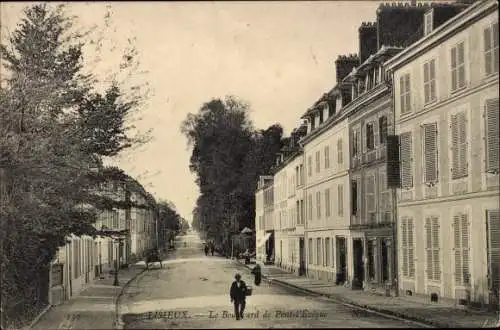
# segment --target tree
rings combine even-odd
[[[25,314],[18,316],[29,318],[41,308],[37,279],[39,274],[53,258],[57,248],[65,243],[65,239],[70,233],[81,234],[91,234],[95,232],[92,225],[96,219],[95,208],[84,207],[89,204],[109,207],[109,203],[103,203],[94,193],[98,184],[105,179],[106,170],[102,165],[102,157],[115,155],[137,142],[126,134],[125,118],[136,108],[137,99],[127,98],[116,84],[109,86],[103,95],[91,90],[95,79],[90,75],[82,73],[83,46],[82,33],[72,32],[72,19],[65,15],[61,5],[52,10],[45,4],[29,6],[25,11],[25,16],[10,37],[7,45],[1,45],[0,51],[3,67],[3,79],[0,91],[0,168],[3,179],[0,237],[2,257],[2,302],[10,301],[15,297],[23,302]]]
[[[196,114],[190,113],[180,128],[188,140],[188,144],[193,148],[189,167],[197,176],[197,182],[201,193],[197,200],[193,218],[193,227],[197,226],[199,230],[229,250],[231,235],[237,233],[246,226],[254,229],[255,208],[254,193],[257,180],[259,175],[268,173],[280,148],[280,142],[282,134],[282,127],[276,124],[263,131],[256,131],[248,115],[250,108],[249,104],[234,97],[227,97],[223,100],[214,99],[204,104]]]

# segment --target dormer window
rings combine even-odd
[[[424,16],[424,36],[428,35],[429,34],[433,31],[433,9],[431,9],[425,13]]]
[[[328,103],[326,101],[323,105],[322,110],[324,121],[326,121],[330,116],[330,107]]]

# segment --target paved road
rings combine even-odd
[[[119,305],[119,310],[123,318],[125,329],[215,328],[270,328],[275,327],[284,328],[371,327],[413,327],[405,322],[385,318],[362,311],[353,309],[324,299],[293,292],[278,286],[270,286],[266,284],[254,288],[254,294],[247,298],[247,306],[244,320],[236,321],[232,315],[232,307],[228,292],[235,273],[240,272],[247,284],[253,283],[253,279],[248,269],[227,259],[204,255],[199,237],[193,234],[181,237],[175,255],[164,263],[163,269],[152,269],[137,278],[125,291]],[[185,240],[187,246],[182,245]]]

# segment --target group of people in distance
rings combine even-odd
[[[208,256],[210,252],[213,257],[215,248],[214,244],[210,242],[211,243],[206,243],[204,247],[204,251],[206,256]]]

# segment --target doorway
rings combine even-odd
[[[305,243],[304,238],[300,238],[299,241],[299,276],[301,276],[305,275]]]
[[[363,287],[364,274],[363,251],[363,239],[353,239],[353,252],[354,270],[352,288],[355,289],[362,289]]]
[[[337,264],[336,285],[343,284],[347,281],[347,246],[345,237],[336,237]]]
[[[381,257],[382,283],[386,283],[389,279],[389,257],[388,259],[389,253],[388,246],[386,238],[382,240],[381,253]]]

